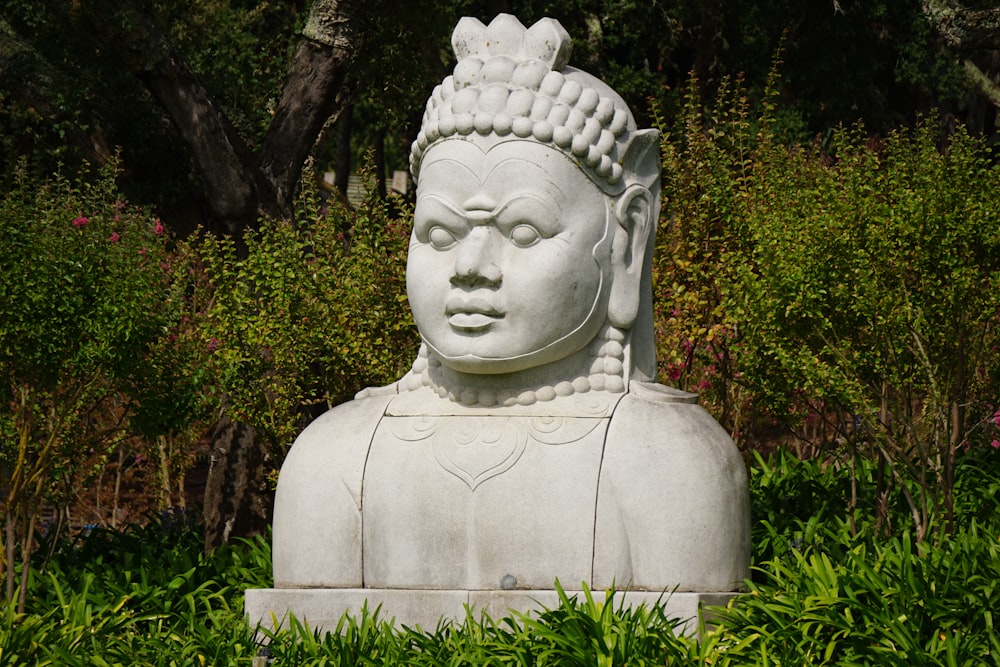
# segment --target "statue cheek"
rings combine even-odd
[[[433,302],[440,299],[440,294],[447,286],[447,278],[441,275],[441,270],[433,255],[434,251],[425,246],[411,250],[407,266],[406,280],[407,296],[415,316],[419,317],[432,310]]]
[[[407,277],[408,285],[411,279],[418,285],[427,282],[434,276],[442,271],[442,267],[448,265],[450,261],[443,252],[433,249],[430,245],[423,243],[416,243],[411,245],[408,255],[407,264]]]

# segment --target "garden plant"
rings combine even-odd
[[[148,388],[151,367],[142,363],[164,330],[178,314],[182,300],[171,277],[165,228],[153,214],[128,204],[117,192],[114,161],[92,177],[75,184],[57,176],[36,186],[21,169],[19,187],[0,200],[0,389],[0,480],[4,531],[0,540],[0,570],[5,576],[5,600],[14,600],[15,570],[20,570],[19,607],[23,607],[26,582],[43,508],[68,508],[82,484],[99,473],[130,430],[130,418],[144,410],[137,397]],[[161,424],[160,433],[168,432],[175,424]],[[190,414],[175,414],[184,421]]]

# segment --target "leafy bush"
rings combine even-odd
[[[108,454],[124,435],[136,405],[132,392],[142,383],[136,372],[166,327],[178,316],[178,301],[167,265],[168,243],[163,224],[151,214],[126,203],[118,194],[114,161],[92,177],[73,183],[58,177],[40,184],[29,182],[22,169],[17,188],[0,201],[0,344],[0,480],[5,549],[0,550],[0,570],[6,573],[6,596],[13,596],[16,545],[23,563],[29,563],[42,502],[59,507],[77,493],[82,480],[105,465]]]
[[[356,617],[344,616],[336,632],[321,635],[292,618],[289,630],[272,635],[270,649],[277,664],[321,664],[324,659],[335,665],[467,665],[490,664],[537,665],[629,665],[663,664],[664,658],[687,656],[689,642],[674,633],[679,621],[665,617],[662,606],[629,608],[617,603],[613,594],[605,603],[596,602],[588,590],[582,600],[568,598],[560,588],[561,605],[536,614],[513,614],[497,621],[469,610],[463,624],[441,623],[432,631],[395,626],[380,619],[378,614],[364,610]]]
[[[887,538],[872,512],[860,507],[853,515],[844,511],[851,487],[859,482],[869,488],[858,492],[871,498],[878,466],[861,458],[852,472],[846,464],[832,465],[780,455],[767,463],[759,456],[751,478],[754,508],[758,513],[753,529],[755,571],[749,594],[724,614],[716,642],[728,660],[717,664],[769,664],[790,661],[812,664],[988,664],[998,649],[991,611],[1000,601],[1000,590],[995,583],[1000,564],[1000,513],[989,483],[1000,470],[1000,452],[979,449],[959,459],[959,479],[968,481],[957,486],[954,536],[916,543],[909,529]],[[909,508],[900,493],[891,505],[891,521],[905,524]]]
[[[795,396],[794,388],[801,388],[812,406],[836,404],[855,416],[855,428],[839,430],[846,444],[883,463],[894,484],[911,490],[910,508],[918,541],[924,538],[935,524],[943,529],[951,519],[951,490],[959,449],[972,441],[995,389],[991,378],[1000,365],[998,317],[1000,313],[1000,190],[996,173],[982,144],[959,129],[944,151],[938,149],[934,130],[925,125],[912,133],[894,133],[881,145],[866,144],[859,134],[840,133],[835,140],[835,157],[827,161],[812,152],[760,143],[746,190],[746,235],[730,305],[740,323],[743,362],[755,371],[755,381],[775,395]]]
[[[766,583],[751,585],[750,593],[727,611],[714,638],[725,659],[717,664],[868,664],[891,665],[926,664],[987,664],[1000,648],[993,625],[992,611],[1000,600],[995,582],[1000,570],[1000,546],[974,525],[942,546],[915,547],[908,532],[875,545],[867,540],[852,546],[845,541],[846,530],[839,537],[843,553],[839,559],[815,548],[792,552],[786,559],[769,562]]]
[[[312,408],[326,408],[348,399],[367,385],[389,383],[402,375],[416,354],[417,337],[405,298],[405,254],[410,236],[405,217],[392,209],[401,202],[379,200],[374,194],[355,212],[334,200],[324,202],[308,191],[301,197],[295,223],[264,219],[258,232],[248,234],[246,256],[239,256],[232,241],[206,238],[199,248],[213,288],[213,303],[207,314],[204,345],[213,351],[211,363],[237,420],[252,425],[269,439],[277,464],[301,428],[303,416]]]
[[[740,97],[739,83],[725,82],[720,90],[717,116],[706,119],[698,101],[697,86],[692,81],[685,111],[673,133],[658,118],[658,124],[665,130],[662,144],[663,206],[657,232],[653,274],[657,353],[661,381],[700,394],[701,400],[743,449],[769,439],[770,418],[756,403],[756,394],[741,377],[737,362],[739,355],[738,320],[725,304],[726,293],[735,281],[733,255],[738,249],[742,212],[740,191],[750,165],[751,133],[747,100]]]
[[[861,130],[836,132],[825,146],[789,147],[779,140],[771,105],[762,117],[751,119],[738,84],[723,89],[722,111],[706,119],[696,99],[690,99],[684,125],[664,146],[665,200],[655,282],[662,372],[671,381],[704,394],[710,407],[739,442],[753,447],[777,439],[778,427],[793,428],[814,453],[867,457],[878,462],[876,496],[884,501],[894,488],[905,497],[918,541],[950,525],[955,467],[961,451],[997,441],[990,425],[1000,374],[1000,173],[986,144],[959,128],[940,146],[934,122],[870,141]],[[874,508],[886,520],[887,508],[881,503]]]
[[[202,533],[187,513],[166,513],[142,527],[133,526],[123,531],[98,529],[73,541],[61,540],[44,573],[32,572],[27,615],[15,614],[10,606],[0,621],[0,661],[5,664],[70,665],[180,665],[250,664],[249,656],[256,651],[251,632],[241,615],[242,589],[264,585],[263,575],[269,570],[270,553],[262,540],[235,545],[204,557]]]

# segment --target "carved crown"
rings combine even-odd
[[[452,44],[458,62],[452,74],[436,87],[428,101],[420,132],[411,149],[410,166],[414,178],[418,180],[421,161],[429,146],[441,139],[472,134],[506,136],[531,139],[550,145],[570,156],[604,189],[613,191],[622,188],[623,162],[629,143],[629,130],[635,126],[629,110],[617,96],[590,75],[566,66],[571,52],[571,37],[558,21],[545,17],[527,29],[512,15],[500,14],[487,26],[475,18],[461,18],[453,33]]]

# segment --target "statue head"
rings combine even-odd
[[[585,351],[597,338],[621,349],[620,379],[601,388],[621,392],[629,379],[648,380],[655,375],[652,334],[650,259],[659,207],[658,132],[639,129],[623,100],[599,79],[567,65],[572,41],[558,21],[545,18],[527,29],[513,16],[501,14],[487,27],[472,17],[460,20],[451,38],[458,61],[453,74],[433,90],[409,163],[418,187],[407,273],[408,297],[425,346],[422,355],[456,373],[471,375],[510,374],[550,366]]]

